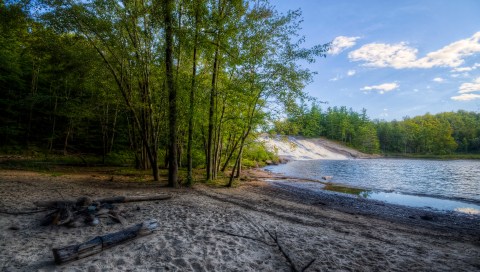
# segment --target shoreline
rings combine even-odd
[[[164,183],[142,182],[120,175],[112,176],[108,173],[82,171],[58,176],[19,170],[0,170],[0,210],[32,210],[34,201],[64,198],[71,199],[84,195],[96,198],[120,195],[171,194],[171,200],[122,204],[117,206],[126,212],[126,225],[103,222],[96,226],[73,228],[58,226],[39,227],[39,221],[45,214],[19,215],[0,214],[0,270],[11,271],[70,271],[74,270],[89,271],[120,270],[151,271],[291,271],[292,264],[299,270],[312,262],[307,271],[343,270],[416,271],[480,271],[480,220],[437,216],[413,219],[406,213],[401,216],[395,214],[400,211],[408,212],[392,205],[380,205],[332,194],[310,195],[306,192],[269,184],[265,180],[276,176],[259,169],[245,170],[243,181],[235,188],[214,187],[196,183],[193,188],[172,189],[164,187]],[[85,241],[93,237],[121,229],[150,218],[157,219],[160,230],[150,235],[77,261],[58,266],[53,263],[52,248]],[[269,233],[277,237],[277,241],[272,240]],[[290,263],[284,255],[289,255]]]
[[[267,181],[273,188],[269,188],[275,195],[301,203],[308,205],[319,205],[343,212],[353,214],[360,214],[386,220],[409,225],[418,225],[443,230],[449,230],[454,229],[480,237],[480,215],[432,209],[395,204],[373,199],[359,197],[352,194],[338,192],[326,190],[317,190],[313,191],[306,189],[297,187],[287,184],[282,184],[282,181],[302,182],[303,181],[324,183],[324,185],[329,183],[310,179],[305,179],[287,176],[270,172],[262,169],[252,169],[254,177],[266,180],[271,180],[271,182]],[[261,175],[262,171],[267,175]]]

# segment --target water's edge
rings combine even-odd
[[[343,183],[326,181],[321,179],[296,175],[292,176],[287,173],[280,171],[281,165],[276,166],[266,166],[264,170],[290,177],[296,181],[286,179],[281,181],[276,180],[275,183],[281,183],[301,189],[308,190],[314,192],[320,190],[324,192],[327,191],[351,195],[358,198],[375,200],[391,204],[401,205],[429,210],[436,210],[442,212],[456,212],[473,215],[480,215],[480,201],[473,199],[467,199],[456,197],[450,197],[416,193],[407,193],[400,191],[358,187]],[[298,182],[304,178],[309,181]]]

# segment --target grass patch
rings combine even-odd
[[[327,183],[323,189],[325,190],[343,193],[355,195],[360,196],[366,198],[368,197],[369,191],[363,189],[347,187],[346,186],[338,185],[330,183]]]

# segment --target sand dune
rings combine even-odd
[[[258,140],[264,143],[268,150],[277,154],[279,157],[291,160],[315,160],[319,159],[338,160],[342,160],[354,158],[371,158],[372,155],[365,154],[334,142],[323,138],[305,138],[298,136],[274,136],[262,135]]]

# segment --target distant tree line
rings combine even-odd
[[[42,152],[63,153],[91,153],[107,158],[113,153],[130,152],[135,157],[135,165],[142,169],[152,169],[153,178],[158,181],[158,165],[164,165],[169,167],[169,185],[178,186],[178,166],[187,168],[186,184],[192,183],[192,168],[196,166],[204,167],[206,179],[215,179],[220,171],[231,170],[231,180],[240,174],[243,158],[251,150],[258,150],[253,138],[269,117],[268,106],[284,108],[304,98],[303,86],[311,80],[312,73],[296,64],[299,59],[311,62],[328,51],[328,44],[307,48],[302,48],[303,38],[298,36],[300,12],[295,10],[281,15],[266,1],[231,0],[169,0],[157,1],[127,0],[121,1],[99,0],[72,1],[68,0],[40,0],[36,1],[0,1],[0,148],[40,148]]]
[[[289,113],[287,117],[273,122],[273,128],[270,132],[289,135],[301,135],[307,137],[324,137],[338,141],[368,153],[427,154],[480,153],[480,113],[463,111],[442,113],[434,115],[428,114],[411,118],[406,116],[402,121],[382,121],[369,119],[365,109],[359,113],[345,107],[330,107],[322,111],[321,106],[315,103],[310,107],[304,105]]]

